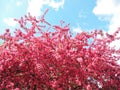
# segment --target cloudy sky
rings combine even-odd
[[[70,23],[71,27],[71,29],[74,33],[84,31],[88,31],[96,29],[100,30],[101,29],[110,33],[113,33],[120,25],[120,0],[0,0],[0,12],[1,10],[0,19],[0,34],[4,32],[5,30],[5,28],[11,28],[11,31],[13,31],[15,26],[16,26],[16,22],[12,20],[14,19],[12,18],[21,18],[19,17],[26,15],[29,11],[31,14],[32,15],[38,17],[43,13],[46,8],[49,8],[49,11],[47,15],[46,16],[47,21],[53,24],[59,24],[60,19],[61,20],[63,20],[67,23]]]
[[[95,29],[99,30],[101,29],[105,31],[105,32],[112,33],[120,27],[120,0],[0,0],[0,12],[1,10],[0,17],[0,34],[4,33],[6,28],[10,28],[12,33],[13,31],[14,33],[14,28],[17,27],[16,22],[12,19],[16,18],[20,18],[20,17],[25,15],[29,12],[32,13],[30,14],[39,18],[47,8],[49,8],[49,11],[46,16],[47,21],[54,25],[55,24],[59,24],[60,19],[61,20],[63,20],[67,23],[70,23],[70,27],[72,32],[75,33],[83,31],[88,31],[95,30]],[[115,42],[111,43],[111,46],[116,46],[116,48],[119,48],[120,41],[113,41]]]

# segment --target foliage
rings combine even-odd
[[[117,50],[111,47],[110,48],[110,43],[115,40],[120,39],[116,36],[120,29],[116,31],[113,35],[104,34],[102,30],[90,32],[85,32],[79,33],[74,36],[70,31],[69,24],[65,25],[63,21],[61,21],[61,25],[52,25],[45,20],[44,17],[48,11],[47,9],[40,19],[33,17],[29,14],[25,16],[20,19],[14,19],[20,24],[20,28],[16,29],[14,35],[11,35],[10,30],[6,28],[6,32],[2,35],[0,37],[4,42],[0,47],[0,89],[3,90],[99,90],[120,90],[120,65],[117,64],[117,61],[120,60],[120,49]],[[101,38],[97,37],[100,36]]]

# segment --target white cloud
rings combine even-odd
[[[97,0],[97,4],[93,10],[93,13],[96,15],[101,19],[101,18],[110,22],[108,29],[109,31],[107,32],[111,33],[115,32],[114,31],[118,29],[119,26],[120,28],[120,0]]]
[[[73,32],[78,33],[84,32],[83,31],[79,25],[77,27],[73,27]]]
[[[98,18],[102,19],[103,21],[103,19],[109,21],[108,29],[108,33],[113,34],[120,26],[120,0],[97,0],[97,3],[93,10],[93,13],[98,16]],[[120,41],[116,40],[117,41],[113,41],[110,45],[111,47],[115,46],[115,50],[116,49],[120,48]],[[119,36],[120,38],[120,33],[116,36]]]
[[[62,0],[58,2],[57,2],[54,0],[28,0],[28,8],[27,12],[28,12],[32,13],[30,14],[34,16],[39,16],[41,14],[43,6],[46,5],[47,5],[55,9],[56,10],[58,10],[61,6],[62,8],[64,4],[64,0]]]
[[[97,0],[97,4],[93,11],[96,15],[109,15],[113,14],[115,8],[114,7],[114,1],[112,0]]]
[[[62,8],[64,4],[64,0],[61,0],[61,2],[56,2],[53,0],[49,1],[51,0],[49,0],[48,5],[56,10],[58,10],[61,6]]]
[[[21,6],[23,3],[21,1],[17,1],[16,4],[17,6]]]
[[[120,48],[119,43],[120,45],[120,40],[117,40],[113,41],[110,45],[110,47],[115,47],[116,51],[117,50]]]
[[[6,25],[14,27],[17,23],[18,22],[14,21],[14,18],[4,18],[3,21]]]

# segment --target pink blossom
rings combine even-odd
[[[0,35],[0,39],[3,39],[4,43],[0,47],[0,90],[100,90],[98,89],[105,90],[120,90],[120,66],[117,62],[120,58],[120,48],[116,50],[115,48],[110,48],[110,43],[115,40],[120,40],[120,36],[119,38],[116,34],[120,31],[120,27],[113,35],[104,34],[102,30],[95,30],[91,32],[85,32],[79,33],[75,35],[71,34],[70,28],[70,24],[63,26],[63,22],[65,25],[65,22],[61,21],[61,25],[53,25],[46,21],[45,16],[49,10],[47,9],[40,19],[33,17],[29,14],[19,19],[15,19],[20,26],[15,32],[13,36],[8,28],[3,35]],[[97,38],[99,34],[102,38]],[[28,22],[30,25],[27,26]]]

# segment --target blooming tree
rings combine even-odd
[[[74,36],[70,31],[69,24],[65,25],[65,24],[62,20],[59,25],[52,25],[45,20],[45,16],[48,10],[47,9],[40,19],[35,18],[29,14],[25,16],[14,20],[19,23],[20,27],[16,29],[14,35],[11,35],[10,30],[6,28],[6,32],[2,35],[0,35],[0,38],[4,40],[4,43],[0,47],[0,89],[3,90],[120,90],[120,66],[117,62],[120,58],[120,49],[115,49],[114,47],[110,47],[110,43],[116,40],[120,39],[117,35],[120,30],[119,28],[113,35],[104,34],[102,30],[95,30],[92,32],[83,32],[79,33]]]

